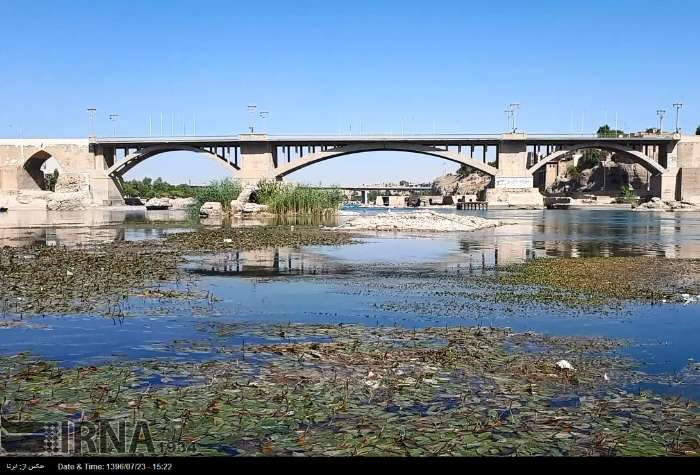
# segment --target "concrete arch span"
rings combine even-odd
[[[654,175],[659,175],[664,174],[667,170],[660,164],[643,153],[620,144],[616,144],[600,142],[595,143],[577,144],[554,152],[542,159],[528,170],[533,175],[548,163],[558,160],[569,154],[578,150],[587,149],[601,149],[620,153],[630,158],[637,163],[643,166]]]
[[[41,150],[35,152],[24,161],[19,169],[18,182],[18,188],[21,190],[47,190],[47,185],[42,167],[47,161],[51,160],[55,161],[60,170],[61,164],[52,154],[42,148]]]
[[[498,172],[497,168],[458,153],[441,150],[435,147],[424,145],[400,143],[387,143],[379,145],[352,144],[334,148],[326,151],[321,151],[309,154],[285,164],[279,166],[274,169],[275,178],[280,179],[287,175],[306,167],[319,162],[342,156],[367,152],[386,151],[406,152],[427,155],[445,159],[459,164],[463,164],[480,171],[494,178]]]
[[[157,145],[145,147],[134,152],[128,155],[122,160],[116,163],[106,170],[106,174],[112,178],[121,177],[126,173],[144,161],[157,155],[170,152],[186,151],[200,154],[212,160],[226,168],[230,172],[235,173],[240,169],[237,165],[229,161],[224,157],[208,150],[181,144],[168,144],[166,145]]]

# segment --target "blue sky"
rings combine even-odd
[[[245,105],[254,104],[271,115],[258,129],[278,134],[357,132],[373,133],[392,132],[493,133],[506,129],[505,105],[520,102],[519,127],[528,132],[592,132],[606,119],[632,131],[656,125],[656,109],[668,109],[667,126],[673,123],[672,103],[683,101],[681,121],[686,132],[700,124],[700,33],[700,3],[694,0],[644,1],[395,1],[170,1],[2,0],[0,39],[0,137],[87,136],[88,130],[87,106],[98,108],[97,133],[112,135],[109,113],[118,113],[118,135],[146,135],[151,115],[154,133],[160,133],[160,113],[164,113],[167,134],[174,114],[175,134],[192,133],[194,117],[198,134],[233,134],[245,131],[250,121]],[[429,178],[455,166],[430,157],[387,153],[350,156],[324,162],[289,176],[303,182],[360,183],[368,181]],[[211,162],[181,154],[157,157],[134,169],[128,177],[161,176],[172,181],[204,181],[222,172]]]

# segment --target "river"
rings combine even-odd
[[[360,245],[238,252],[189,259],[184,269],[195,279],[197,288],[218,298],[193,312],[191,306],[180,303],[163,303],[133,295],[126,317],[117,319],[83,315],[23,317],[27,325],[0,327],[0,353],[30,352],[65,366],[86,365],[122,359],[157,358],[200,360],[221,358],[206,325],[239,322],[359,323],[367,325],[417,327],[455,325],[494,325],[558,335],[595,335],[629,340],[622,352],[636,359],[645,372],[659,376],[658,381],[639,384],[635,389],[650,389],[700,400],[700,376],[694,361],[700,360],[698,305],[630,303],[617,310],[586,309],[566,310],[538,305],[492,305],[482,299],[485,289],[469,277],[498,272],[502,267],[540,257],[631,256],[658,256],[670,258],[693,258],[700,255],[700,213],[638,213],[620,210],[495,210],[472,213],[505,221],[505,226],[469,233],[453,233],[438,235],[364,235]],[[73,246],[96,242],[153,239],[199,226],[188,221],[185,212],[150,212],[120,209],[77,212],[11,212],[0,215],[0,246],[21,246],[40,243]],[[199,352],[181,351],[176,342],[185,340],[208,341]],[[254,335],[233,335],[225,344],[257,341]],[[336,218],[324,224],[337,224]]]

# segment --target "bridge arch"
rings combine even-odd
[[[142,148],[128,155],[123,159],[111,166],[105,173],[114,178],[122,176],[136,166],[148,159],[160,154],[171,152],[185,151],[200,154],[210,159],[223,166],[230,172],[237,172],[240,168],[235,164],[229,161],[224,157],[206,149],[180,144],[165,144],[161,145],[155,145]]]
[[[458,153],[442,150],[435,147],[424,145],[401,143],[388,143],[379,145],[375,144],[354,144],[337,147],[329,150],[316,152],[309,154],[285,164],[279,166],[274,169],[275,178],[280,179],[287,175],[316,163],[338,157],[367,152],[390,151],[416,153],[445,159],[459,164],[463,164],[480,171],[494,178],[498,172],[497,168]]]
[[[56,167],[60,172],[61,164],[53,155],[45,150],[42,149],[35,152],[23,162],[20,168],[18,188],[28,190],[47,190],[49,185],[46,180],[43,166],[52,160],[56,163]]]
[[[623,145],[603,142],[592,142],[594,143],[578,144],[566,147],[564,150],[558,150],[543,158],[527,170],[533,175],[548,163],[555,161],[575,151],[585,149],[601,149],[620,153],[626,156],[650,171],[652,175],[660,175],[667,171],[664,167],[643,153]]]

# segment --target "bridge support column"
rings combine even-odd
[[[504,134],[502,142],[498,149],[497,164],[498,174],[495,178],[495,188],[533,188],[533,178],[527,167],[527,148],[525,140],[526,134]]]
[[[526,134],[505,134],[501,143],[498,148],[497,164],[498,172],[493,181],[494,187],[486,190],[485,197],[490,207],[542,208],[544,204],[543,197],[537,188],[534,188],[534,179],[527,167],[528,153],[527,155]]]
[[[96,170],[95,173],[92,173],[90,179],[90,187],[94,203],[98,205],[107,206],[111,206],[124,205],[123,192],[119,179],[108,176],[101,170]]]
[[[238,176],[242,185],[253,185],[263,180],[271,180],[275,179],[275,169],[277,165],[276,148],[269,143],[258,141],[255,140],[266,140],[267,136],[253,135],[242,135],[240,140],[249,140],[251,143],[242,143],[240,149],[241,156],[240,169]]]
[[[362,190],[361,193],[362,203],[365,205],[369,204],[369,191],[367,190]]]
[[[672,201],[676,199],[676,186],[678,170],[670,170],[662,174],[651,175],[650,190],[655,197],[659,197],[664,201]]]

